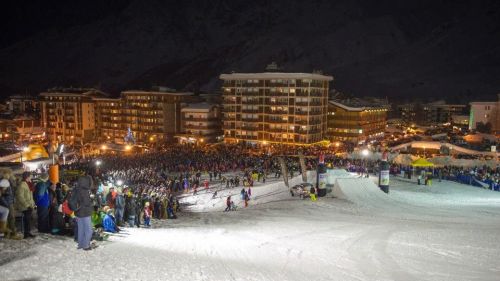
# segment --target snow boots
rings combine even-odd
[[[17,240],[21,240],[22,238],[21,236],[17,235],[18,234],[8,228],[7,227],[7,222],[1,221],[0,224],[0,232],[4,234],[4,238],[7,238]]]

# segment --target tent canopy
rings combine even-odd
[[[434,167],[434,164],[430,162],[425,159],[421,158],[418,159],[412,162],[411,166],[416,167]]]

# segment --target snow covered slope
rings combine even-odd
[[[187,195],[183,200],[197,205],[185,206],[197,212],[181,213],[178,220],[153,221],[153,229],[126,228],[124,233],[114,236],[94,251],[86,252],[76,250],[76,245],[71,239],[47,238],[38,237],[30,241],[0,241],[0,280],[231,280],[299,281],[310,280],[434,280],[438,281],[483,280],[497,280],[500,275],[500,242],[500,197],[498,193],[444,181],[435,183],[431,186],[418,186],[413,182],[392,178],[389,195],[378,190],[372,179],[361,179],[339,171],[337,196],[341,190],[344,199],[328,197],[319,198],[317,202],[292,198],[283,183],[276,180],[255,186],[252,190],[254,194],[248,208],[240,208],[235,212],[222,213],[225,198],[222,196],[213,202],[203,194],[195,196]],[[239,190],[220,190],[225,195],[235,192],[238,199]],[[301,179],[293,178],[292,183]]]

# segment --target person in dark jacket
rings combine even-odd
[[[90,244],[92,236],[92,232],[91,215],[93,210],[92,201],[90,195],[90,191],[92,184],[92,178],[89,176],[82,176],[78,178],[76,187],[73,192],[72,197],[70,201],[74,202],[71,207],[75,212],[77,218],[78,230],[78,249],[91,250],[91,246]]]
[[[126,206],[127,214],[127,219],[130,227],[134,227],[135,220],[136,216],[136,201],[134,197],[132,196],[128,196],[127,199]]]
[[[41,233],[50,233],[49,214],[50,199],[49,192],[49,187],[51,184],[48,180],[49,176],[45,173],[41,175],[40,180],[35,187],[35,194],[34,192],[35,203],[37,207],[38,226],[38,231]]]
[[[124,216],[125,203],[125,199],[122,193],[122,192],[117,191],[116,193],[115,202],[115,222],[117,226],[122,226],[122,224]]]

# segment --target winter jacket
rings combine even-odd
[[[92,202],[90,196],[90,189],[92,184],[92,180],[90,176],[83,176],[78,179],[77,185],[72,195],[72,196],[76,196],[75,199],[77,206],[76,210],[74,210],[76,216],[81,218],[86,217],[90,217],[93,211]]]
[[[49,207],[50,203],[50,199],[48,189],[51,183],[48,181],[41,181],[36,184],[35,189],[35,202],[38,207]]]
[[[25,211],[29,208],[34,208],[35,204],[32,192],[31,192],[28,184],[26,181],[22,181],[18,187],[16,191],[16,204],[19,211]]]
[[[118,194],[117,196],[116,194],[115,204],[115,208],[118,209],[124,209],[125,205],[125,200],[122,194]]]
[[[104,231],[114,233],[116,232],[116,225],[113,218],[109,215],[106,215],[104,218],[102,223]]]

